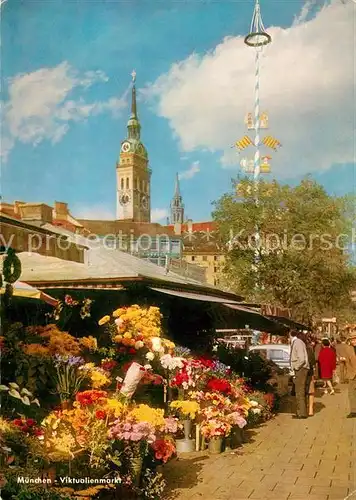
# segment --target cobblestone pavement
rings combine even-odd
[[[165,493],[164,500],[300,500],[356,500],[356,419],[347,419],[348,408],[346,386],[341,386],[341,391],[333,395],[320,395],[316,399],[314,416],[305,420],[295,420],[291,418],[291,406],[287,404],[273,420],[255,429],[246,432],[248,441],[240,449],[214,456],[210,456],[204,452],[192,454],[171,462],[164,467],[164,473],[170,489]]]

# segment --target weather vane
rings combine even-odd
[[[132,78],[132,82],[135,83],[136,79],[136,74],[137,74],[135,70],[133,70],[131,74]]]

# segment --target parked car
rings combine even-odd
[[[284,368],[290,369],[290,360],[291,346],[287,344],[266,344],[262,345],[258,345],[249,347],[249,352],[258,352],[265,356],[268,360],[272,361],[281,368],[286,369]]]

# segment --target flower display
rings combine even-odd
[[[230,382],[225,379],[219,379],[214,377],[209,380],[206,387],[208,391],[211,391],[220,392],[224,394],[229,394],[232,392],[232,388]]]
[[[38,437],[43,435],[43,431],[38,427],[35,420],[30,418],[29,419],[23,418],[19,418],[21,419],[14,419],[12,422],[13,425],[17,427],[20,431],[29,436],[34,436]]]
[[[179,401],[174,401],[170,403],[170,407],[174,410],[176,410],[181,414],[183,418],[189,418],[193,420],[195,419],[200,409],[200,405],[195,401],[185,400],[186,401],[181,401],[177,400]]]
[[[78,392],[76,395],[76,400],[83,407],[95,404],[101,404],[106,403],[108,395],[109,394],[105,391],[93,390],[89,390],[82,392]]]
[[[98,325],[99,323],[99,327],[100,326],[104,325],[110,321],[110,317],[111,316],[107,315],[103,317],[99,320]]]
[[[127,421],[117,420],[114,424],[109,430],[108,435],[110,439],[117,439],[125,441],[131,441],[135,442],[142,441],[146,441],[149,443],[153,443],[156,439],[155,430],[153,426],[147,422],[138,422],[138,423]]]
[[[172,440],[170,439],[156,439],[152,445],[152,449],[154,450],[155,454],[155,459],[160,460],[164,463],[165,463],[176,453],[176,449],[174,444]]]
[[[90,351],[95,351],[99,348],[98,347],[97,339],[91,336],[87,337],[83,337],[80,339],[79,340],[80,345]]]
[[[48,347],[41,345],[43,344],[34,343],[32,344],[24,345],[22,349],[24,353],[30,356],[46,357],[50,356],[50,352]]]
[[[164,417],[164,409],[156,409],[149,406],[145,404],[141,404],[132,409],[129,413],[129,417],[133,419],[138,422],[147,422],[153,426],[159,429],[164,429],[166,424]]]
[[[208,439],[215,437],[219,437],[228,435],[231,430],[231,424],[230,424],[222,419],[212,418],[202,424],[201,428],[201,432],[204,437]]]
[[[109,372],[114,369],[117,365],[118,364],[115,360],[107,358],[101,361],[101,366],[104,370]]]
[[[162,367],[171,371],[176,370],[174,369],[179,369],[183,368],[184,364],[183,363],[183,359],[179,357],[174,357],[170,354],[164,354],[160,359],[160,360]]]

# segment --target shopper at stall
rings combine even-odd
[[[329,339],[325,338],[322,341],[322,347],[320,351],[318,361],[319,361],[320,377],[324,382],[324,393],[328,395],[328,387],[330,390],[330,394],[335,394],[334,388],[332,382],[334,372],[336,368],[336,352],[331,346]]]
[[[296,402],[296,415],[292,418],[307,419],[306,390],[306,385],[309,368],[309,363],[307,351],[305,343],[300,339],[298,337],[298,332],[294,331],[290,331],[291,341],[291,349],[290,362],[291,368],[294,374],[294,378]]]
[[[345,353],[346,361],[345,359],[346,369],[346,376],[349,381],[348,386],[349,396],[350,412],[347,418],[356,418],[356,351],[355,353],[356,345],[356,332],[348,337],[348,341],[350,345],[346,345]]]
[[[341,384],[343,384],[347,382],[346,377],[346,353],[348,349],[345,338],[344,337],[340,337],[340,339],[336,342],[337,366],[339,374],[339,379]]]

